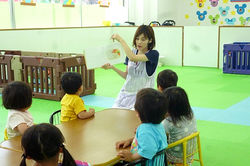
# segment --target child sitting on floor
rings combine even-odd
[[[9,139],[23,134],[27,128],[33,125],[33,119],[31,115],[28,110],[31,106],[32,102],[32,91],[30,87],[26,83],[18,81],[17,81],[9,83],[6,87],[4,87],[2,94],[2,99],[4,107],[9,111],[8,114],[7,124],[6,127],[7,135],[5,135],[5,139]]]
[[[61,121],[63,122],[76,119],[78,118],[81,119],[86,119],[91,117],[95,114],[95,110],[92,108],[91,107],[87,113],[83,100],[80,98],[80,94],[81,94],[83,90],[82,79],[80,74],[75,72],[67,72],[62,75],[61,83],[62,87],[66,94],[64,96],[61,101]]]

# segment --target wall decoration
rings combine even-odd
[[[199,8],[203,8],[206,1],[207,0],[195,0],[197,4],[197,5]]]
[[[241,25],[250,25],[250,20],[249,22],[247,18],[250,16],[250,3],[245,3],[250,1],[250,0],[246,0],[247,1],[244,3],[232,3],[231,0],[186,0],[179,3],[182,4],[180,12],[182,13],[182,17],[177,17],[177,22],[181,23],[181,25],[188,26],[195,26],[199,25],[204,26],[210,26],[229,25],[236,25],[234,26]],[[240,19],[241,15],[242,17],[240,22]],[[245,0],[241,0],[241,1],[245,1]]]
[[[212,7],[216,7],[218,5],[218,1],[220,0],[209,0],[211,4]]]
[[[242,14],[245,12],[245,8],[248,6],[245,4],[244,4],[241,6],[240,7],[237,3],[237,5],[235,5],[236,10],[237,8],[237,13],[241,15]]]
[[[185,16],[185,19],[189,19],[189,15],[187,13]]]
[[[207,15],[207,11],[202,12],[202,13],[199,11],[196,12],[197,15],[199,20],[201,21],[205,20],[205,15]]]
[[[246,20],[245,26],[246,25],[250,24],[250,17],[247,17]]]
[[[75,1],[73,0],[63,0],[63,5],[75,5]]]
[[[21,3],[26,4],[24,5],[33,4],[37,2],[37,0],[21,0]]]
[[[219,7],[220,15],[223,16],[227,16],[230,8],[229,6],[226,6],[226,8]]]
[[[231,15],[235,15],[237,13],[235,11],[231,11]]]
[[[236,18],[230,18],[232,19],[226,18],[225,21],[227,25],[234,25],[236,21]]]
[[[245,26],[246,24],[247,26],[250,21],[250,17],[244,18],[242,15],[239,19],[239,20],[241,24],[241,25]]]
[[[219,20],[220,16],[221,15],[217,14],[213,17],[212,15],[209,15],[210,22],[212,25],[216,25],[218,22],[218,18]]]

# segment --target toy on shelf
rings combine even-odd
[[[151,21],[149,25],[153,27],[160,26],[161,24],[157,21]]]

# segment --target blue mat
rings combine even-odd
[[[98,96],[92,95],[86,95],[88,96],[83,96],[82,98],[85,104],[85,105],[94,106],[107,108],[111,108],[115,100],[115,98],[107,97]]]
[[[212,109],[208,108],[192,107],[193,110],[196,118],[198,120],[214,121],[218,122],[234,124],[241,125],[245,125],[250,126],[250,97],[226,109]],[[86,105],[107,108],[111,108],[116,98],[97,96],[93,95],[90,95],[82,97]]]

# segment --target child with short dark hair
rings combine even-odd
[[[84,103],[84,101],[80,98],[80,94],[81,94],[83,90],[82,79],[80,74],[75,72],[67,72],[65,73],[64,73],[61,79],[61,83],[62,87],[66,94],[64,96],[61,101],[61,121],[63,122],[76,119],[78,118],[81,119],[86,119],[91,117],[95,114],[95,110],[92,108],[91,107],[87,113]]]
[[[166,148],[167,146],[167,141],[166,134],[164,128],[160,122],[165,118],[166,111],[166,100],[163,94],[156,90],[150,88],[146,88],[139,91],[136,96],[135,110],[142,123],[137,128],[135,137],[127,140],[121,141],[116,143],[116,148],[125,148],[131,145],[131,151],[125,150],[121,150],[118,154],[122,160],[129,161],[133,161],[142,158],[152,159],[156,153]]]
[[[30,107],[32,103],[32,91],[30,87],[26,83],[18,81],[17,81],[6,84],[8,85],[4,87],[2,94],[2,101],[5,108],[9,111],[8,113],[7,126],[6,124],[7,135],[8,139],[12,138],[16,136],[22,135],[27,128],[33,125],[33,120],[32,116],[29,112],[28,110]]]
[[[178,78],[177,74],[173,71],[169,69],[167,69],[162,71],[158,74],[157,79],[157,86],[158,90],[162,92],[165,89],[169,87],[176,86],[177,86]]]
[[[23,149],[23,158],[20,164],[20,166],[26,166],[26,159],[31,159],[35,161],[36,165],[43,166],[89,166],[89,164],[85,162],[77,161],[75,161],[64,145],[65,140],[60,130],[55,126],[51,124],[43,123],[41,124],[35,125],[31,127],[27,130],[26,131],[22,137],[21,144],[21,145]]]
[[[164,120],[163,121],[162,123],[168,136],[168,142],[169,144],[177,141],[197,131],[196,120],[194,116],[186,93],[185,90],[180,87],[172,87],[165,89],[163,92],[166,98],[167,104],[168,117]],[[172,148],[168,149],[167,150],[167,158],[170,163],[183,163],[182,159],[183,157],[183,150],[182,145],[178,145]]]

